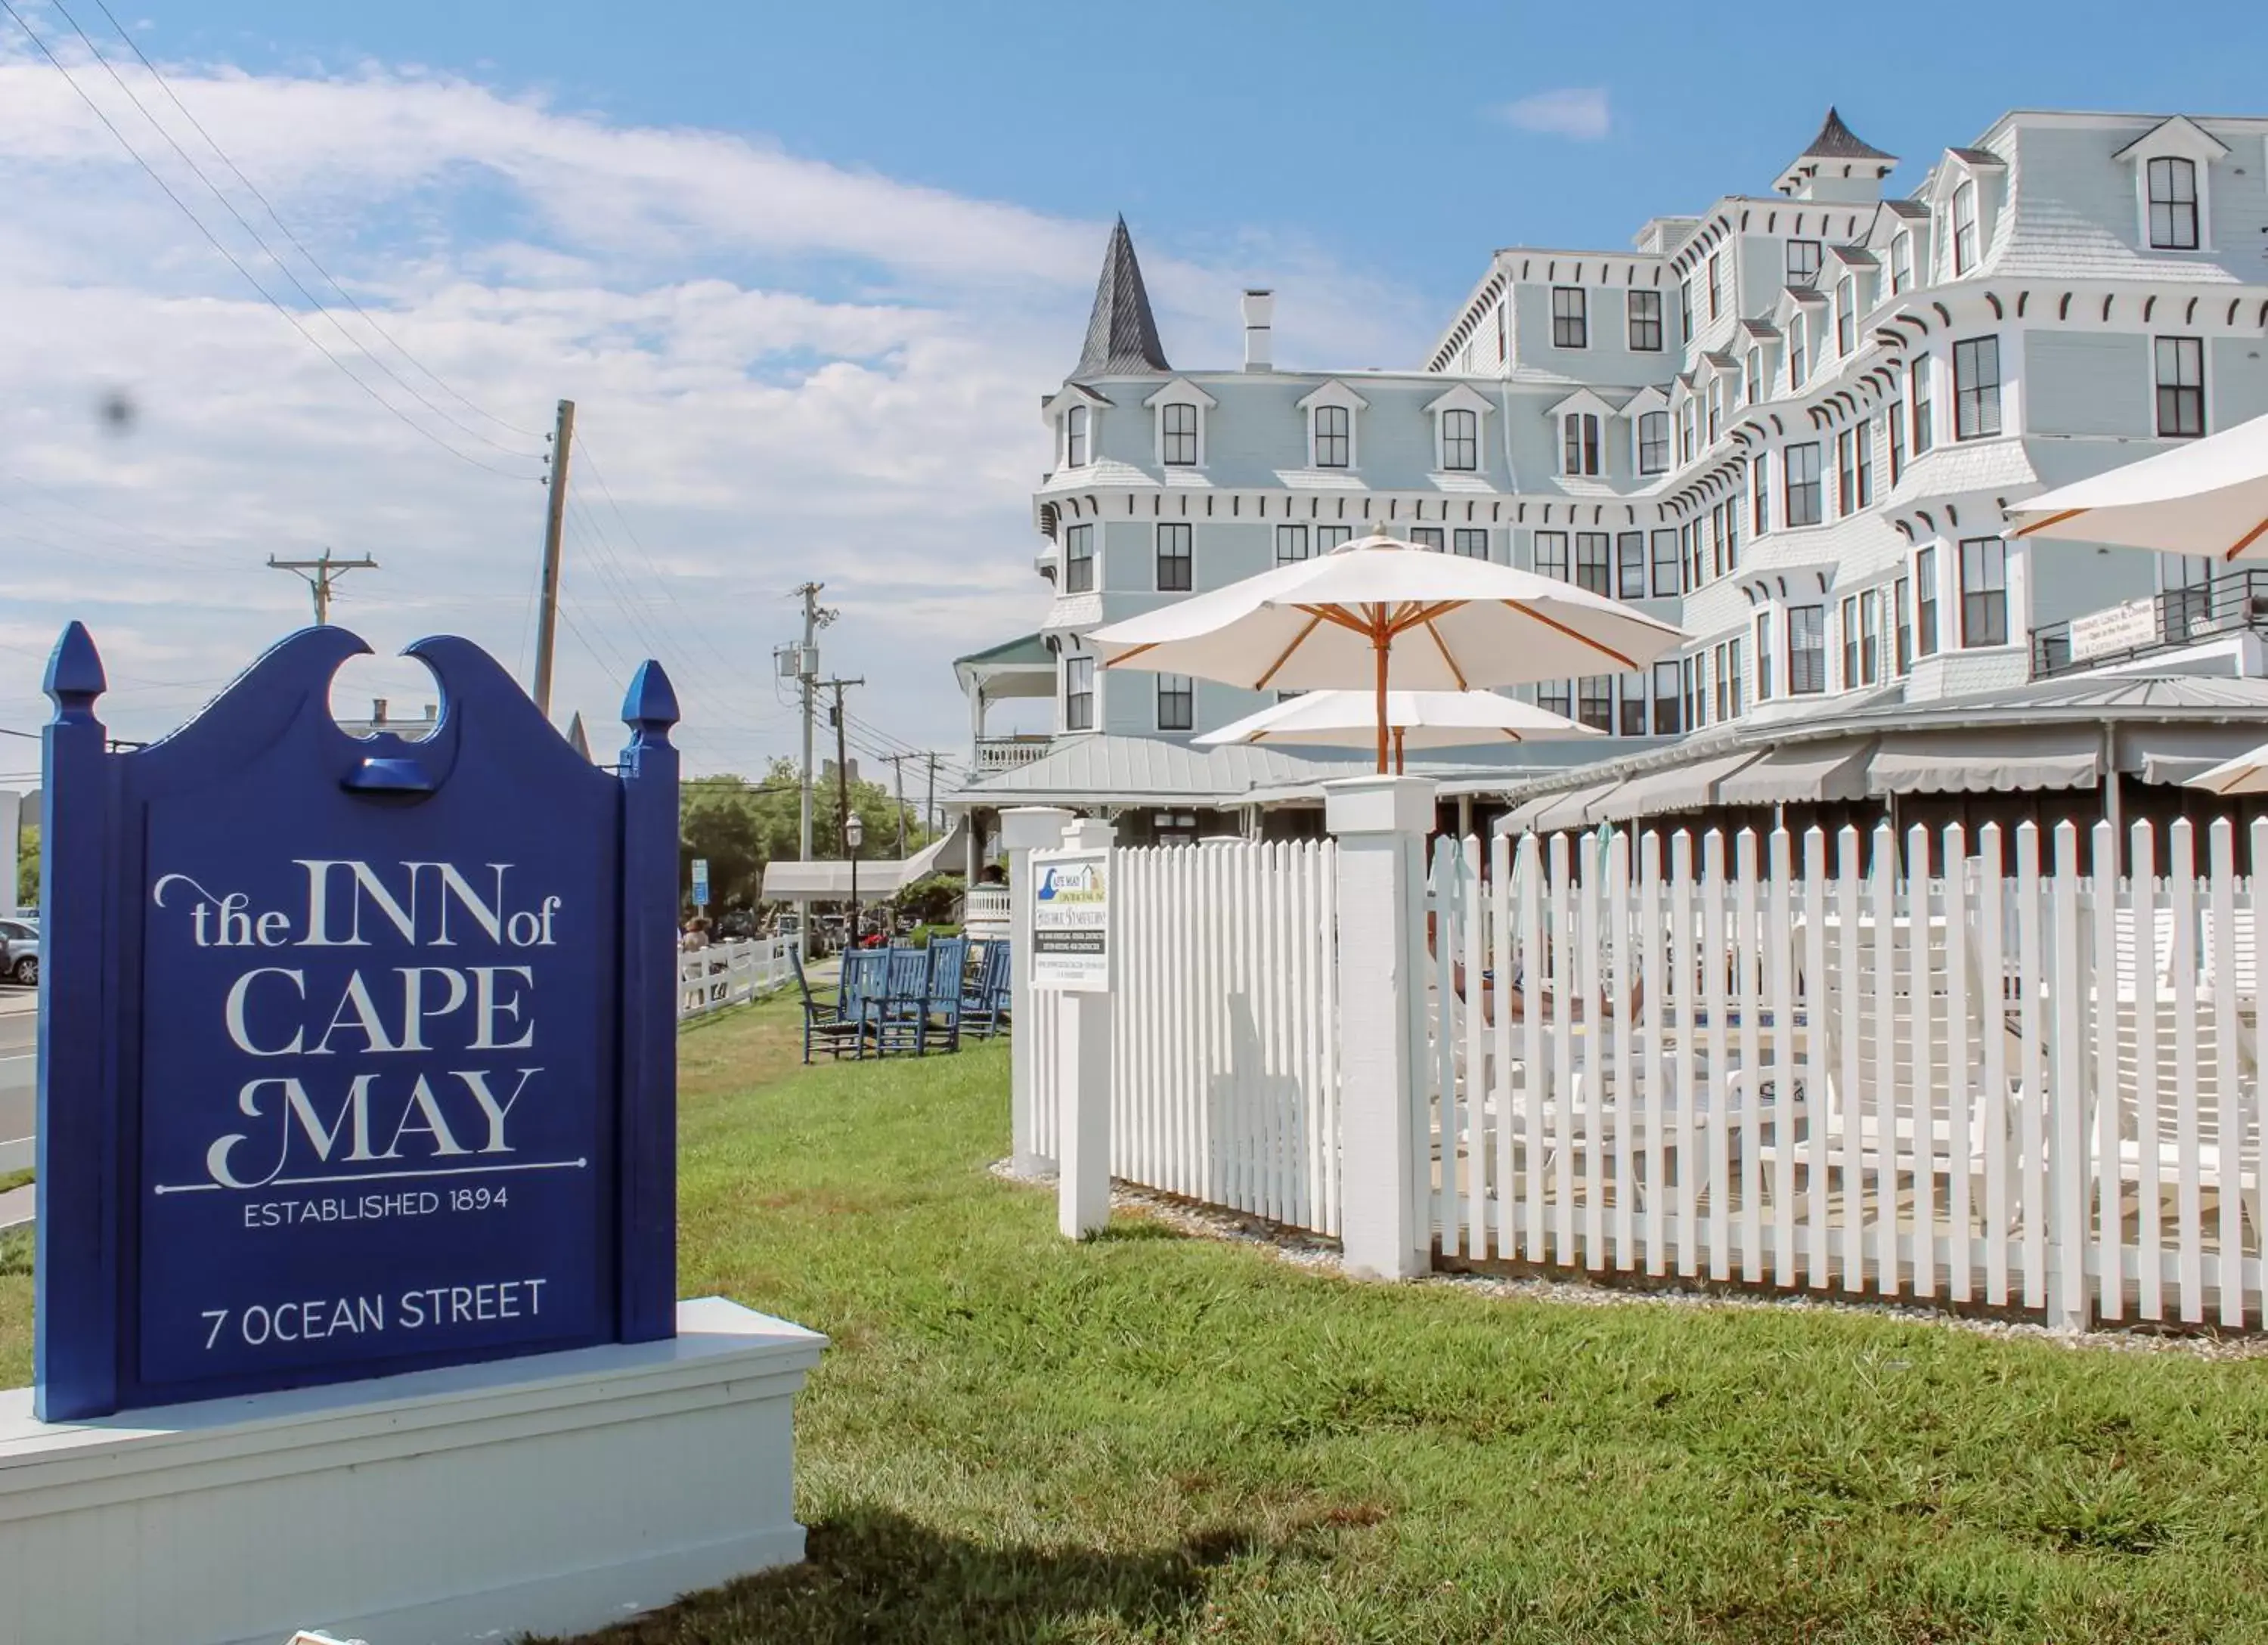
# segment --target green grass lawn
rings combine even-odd
[[[2227,1641],[2268,1638],[2268,1363],[2080,1351],[1855,1313],[1501,1301],[1453,1286],[1359,1286],[1135,1221],[1084,1245],[1058,1239],[1050,1197],[988,1176],[1008,1131],[1005,1046],[942,1059],[800,1070],[788,1010],[768,1007],[696,1025],[683,1037],[683,1292],[719,1293],[828,1332],[835,1341],[799,1406],[799,1514],[811,1526],[810,1559],[593,1637],[606,1645],[753,1645],[805,1641]],[[0,1245],[0,1354],[23,1377],[29,1267],[22,1245]]]

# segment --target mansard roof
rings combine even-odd
[[[1866,143],[1856,136],[1842,121],[1837,109],[1830,106],[1820,131],[1798,158],[1820,158],[1841,159],[1867,159],[1895,161],[1896,158]]]
[[[1082,353],[1072,375],[1077,377],[1170,372],[1124,218],[1121,215],[1114,226],[1098,285]]]

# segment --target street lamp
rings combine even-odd
[[[861,924],[858,885],[858,851],[863,842],[864,828],[862,816],[854,812],[845,820],[844,833],[850,853],[850,883],[851,911],[850,927],[850,946],[854,948],[859,946]]]

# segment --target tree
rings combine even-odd
[[[40,830],[37,823],[24,826],[19,836],[19,864],[16,893],[18,906],[29,908],[37,905],[40,894]]]

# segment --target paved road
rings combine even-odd
[[[33,1132],[36,1105],[36,1014],[30,1011],[0,1013],[0,1143],[30,1136]],[[31,992],[9,985],[0,990],[9,1004]]]

